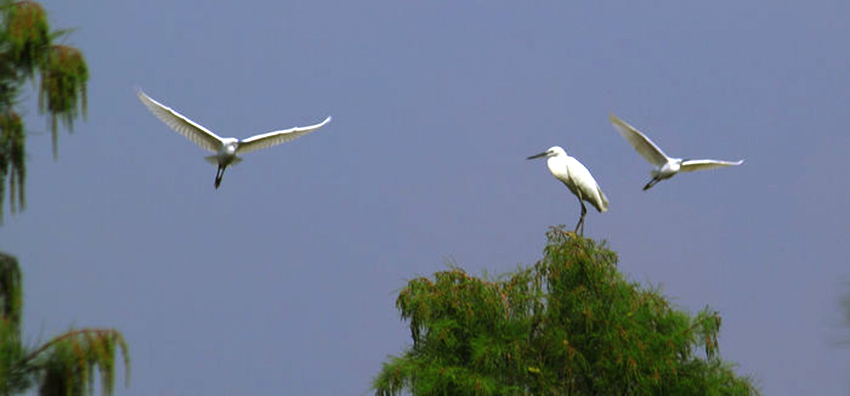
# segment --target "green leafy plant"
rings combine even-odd
[[[458,267],[439,272],[431,278],[421,277],[411,280],[399,294],[396,305],[410,326],[412,346],[400,356],[389,358],[372,383],[377,395],[397,395],[406,391],[416,395],[505,395],[528,394],[604,395],[657,394],[673,395],[756,394],[757,390],[750,379],[736,375],[731,364],[720,360],[717,339],[721,322],[719,314],[707,308],[694,315],[675,309],[657,290],[629,282],[617,269],[617,254],[602,245],[554,226],[547,234],[548,241],[543,258],[533,265],[492,281],[470,276]]]
[[[24,81],[40,78],[39,99],[39,113],[48,115],[48,122],[52,135],[53,158],[58,158],[58,124],[62,123],[69,131],[73,130],[74,119],[86,115],[87,99],[88,66],[81,51],[74,47],[58,44],[57,40],[67,34],[66,30],[51,31],[46,13],[40,5],[33,1],[18,1],[0,0],[0,222],[3,214],[2,206],[8,182],[11,213],[25,207],[26,149],[26,129],[16,108]]]
[[[120,350],[125,370],[125,378],[128,382],[130,365],[128,347],[120,332],[113,329],[81,329],[68,331],[35,348],[27,348],[22,343],[20,322],[22,315],[22,277],[18,263],[14,257],[0,253],[0,395],[19,394],[29,390],[34,385],[38,385],[39,395],[46,396],[58,395],[67,396],[79,396],[92,394],[95,388],[95,370],[100,379],[100,389],[105,396],[114,393],[115,359]]]

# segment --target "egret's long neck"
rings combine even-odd
[[[556,177],[560,176],[565,178],[569,178],[569,174],[567,165],[567,161],[565,157],[560,155],[556,155],[548,158],[547,161],[547,165],[551,173]]]

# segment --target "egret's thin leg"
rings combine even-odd
[[[580,201],[582,210],[581,212],[581,216],[579,221],[579,225],[578,223],[574,232],[578,232],[579,226],[580,225],[581,226],[581,230],[580,234],[582,237],[584,232],[585,216],[587,212],[586,206],[584,205],[583,201]]]
[[[226,168],[219,165],[216,176],[215,182],[214,184],[216,189],[218,189],[221,183],[221,180],[223,176],[224,171]]]
[[[578,233],[579,228],[581,225],[582,229],[581,235],[583,236],[583,226],[587,210],[585,205],[583,202],[582,195],[580,191],[577,191],[576,194],[578,199],[581,206],[581,215],[580,219],[575,228],[574,233]]]
[[[643,190],[645,191],[653,186],[659,182],[660,182],[660,179],[656,178],[654,178],[644,186]]]

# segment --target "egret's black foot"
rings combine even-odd
[[[645,191],[647,190],[656,184],[661,180],[657,179],[652,179],[643,187],[643,191]]]

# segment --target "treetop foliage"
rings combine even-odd
[[[458,268],[437,272],[432,278],[422,277],[411,280],[399,294],[396,304],[403,319],[409,322],[413,344],[402,356],[389,358],[373,382],[377,395],[396,395],[406,391],[418,395],[446,394],[463,395],[567,394],[572,395],[629,394],[669,394],[673,395],[756,394],[757,390],[748,378],[736,376],[731,365],[720,360],[717,339],[721,324],[720,315],[707,307],[694,316],[674,308],[658,291],[627,280],[617,269],[617,255],[603,245],[553,226],[547,234],[548,241],[543,258],[533,265],[492,281],[470,276]]]
[[[23,210],[26,154],[25,145],[26,135],[23,122],[15,107],[24,80],[40,77],[39,111],[50,116],[49,122],[53,135],[53,155],[57,157],[57,119],[71,131],[74,120],[81,112],[85,116],[88,69],[81,52],[75,48],[53,43],[66,31],[51,31],[43,8],[37,2],[0,0],[0,222],[3,214],[2,205],[8,176],[10,191],[11,211],[15,214],[18,204]],[[0,253],[0,395],[10,395],[26,392],[35,384],[43,396],[77,396],[94,394],[95,378],[99,375],[102,394],[111,395],[114,389],[115,358],[119,350],[124,359],[125,377],[129,382],[129,358],[128,347],[119,331],[112,329],[88,329],[71,330],[35,348],[24,347],[21,335],[21,319],[23,310],[22,275],[17,260],[12,256]]]
[[[68,31],[62,30],[51,31],[46,12],[39,4],[33,1],[20,1],[0,0],[0,222],[3,214],[2,205],[5,194],[6,181],[8,177],[10,206],[12,214],[25,206],[24,184],[26,175],[25,158],[25,128],[19,113],[15,108],[23,85],[26,80],[40,78],[39,99],[39,113],[48,115],[48,123],[51,130],[54,160],[58,155],[58,123],[62,123],[69,131],[73,131],[73,122],[77,117],[86,115],[87,83],[89,78],[88,67],[80,49],[55,43]]]
[[[10,395],[24,392],[36,383],[39,388],[39,396],[78,396],[89,395],[94,392],[96,373],[100,380],[100,389],[106,396],[114,393],[115,358],[119,351],[123,357],[125,370],[125,380],[129,381],[130,364],[128,347],[120,332],[113,329],[89,329],[71,330],[35,348],[28,348],[23,345],[20,324],[22,313],[22,291],[21,273],[16,258],[0,253],[0,395]]]

